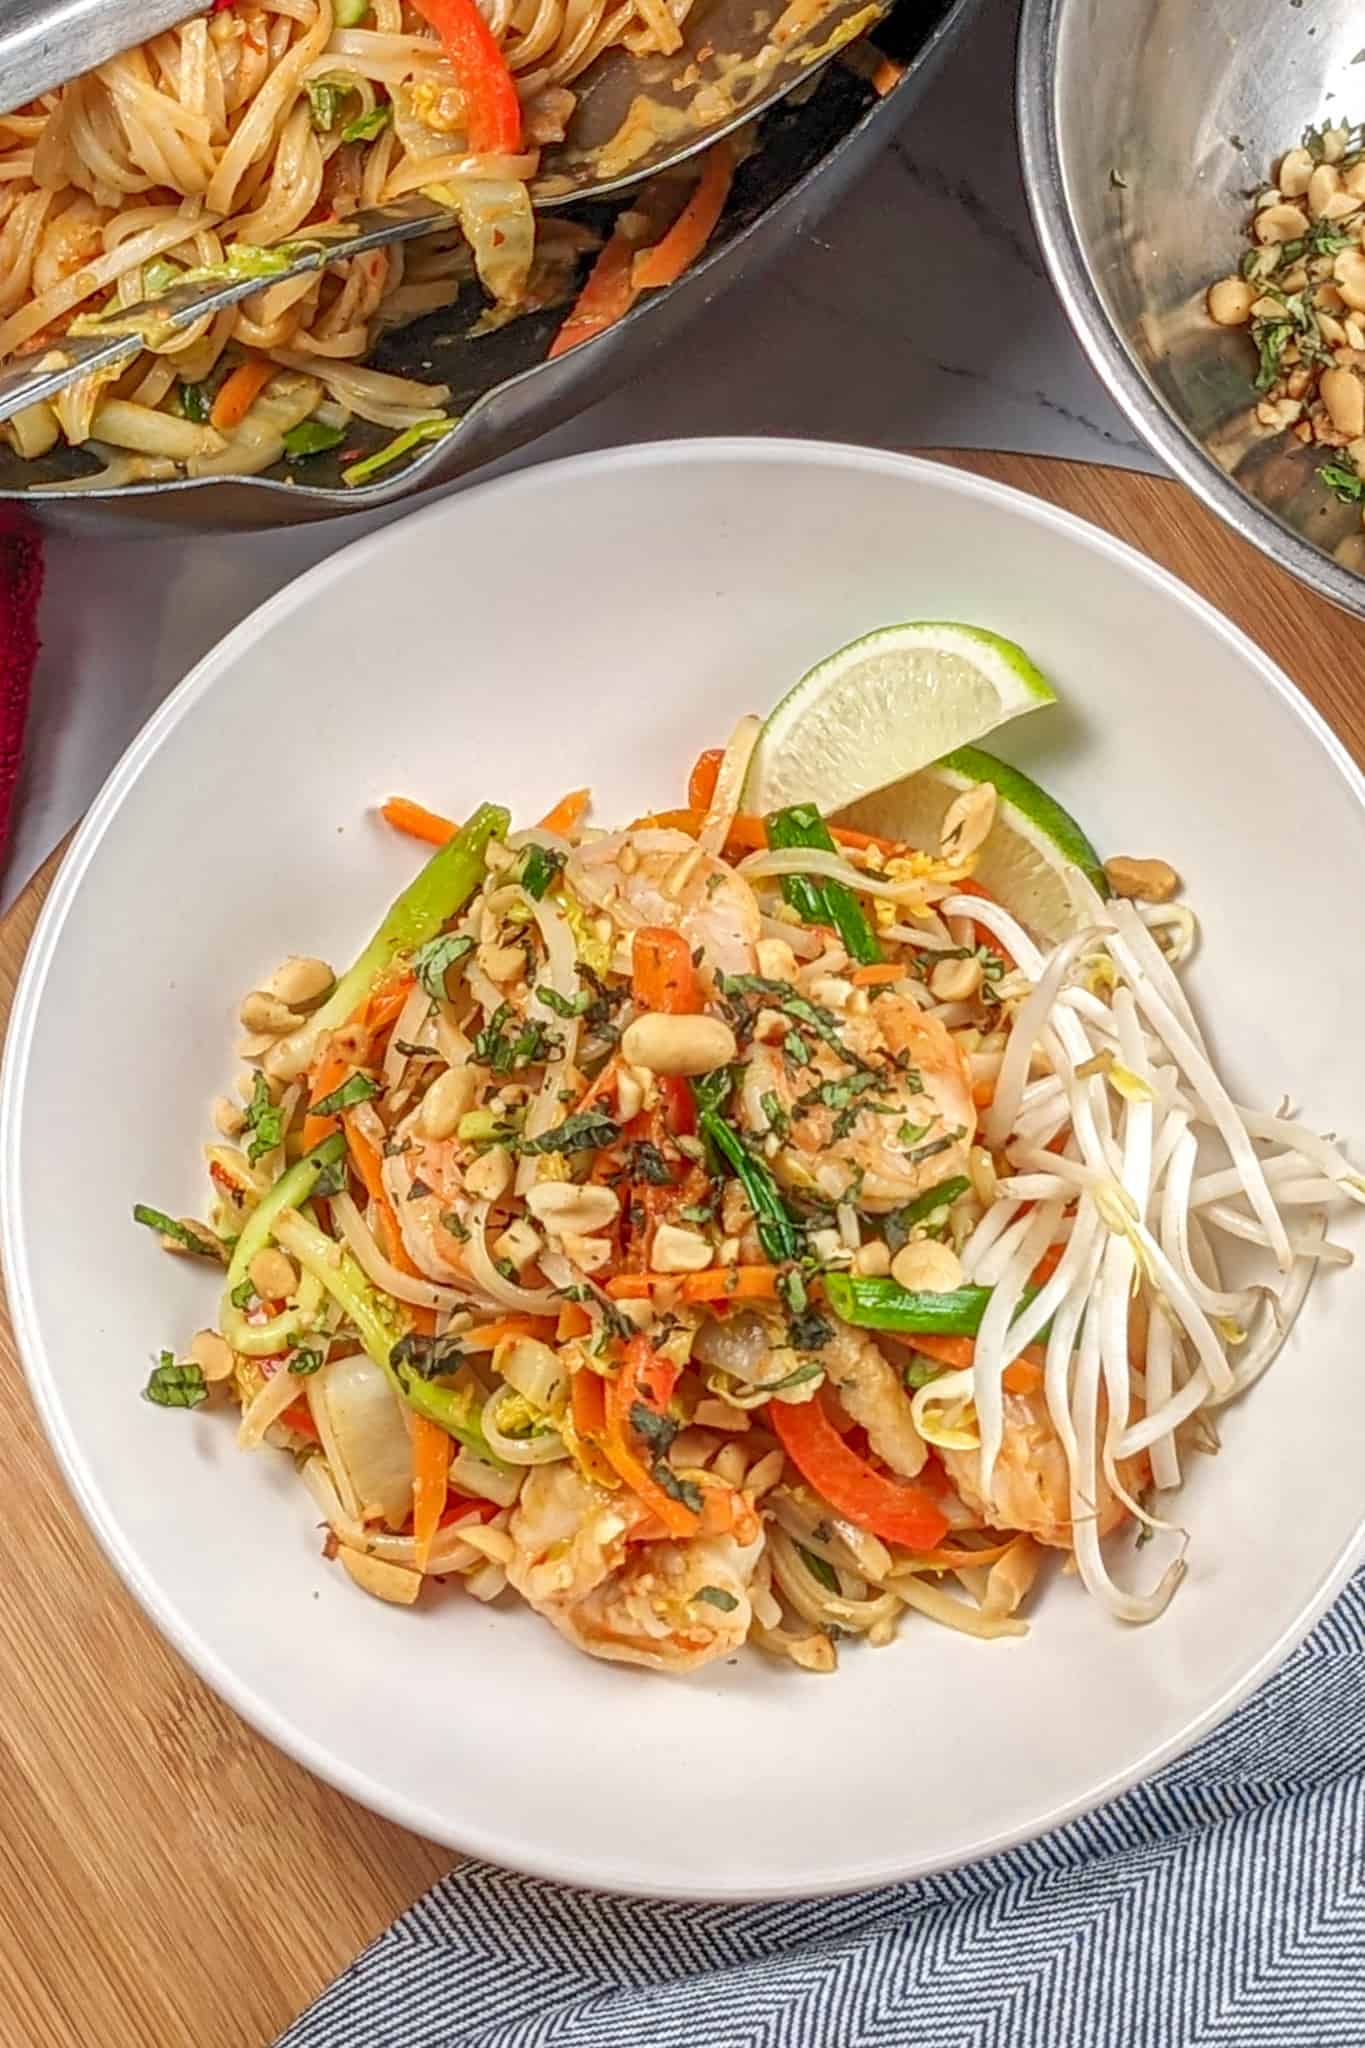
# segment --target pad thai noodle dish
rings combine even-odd
[[[19,456],[36,460],[61,443],[89,451],[100,465],[79,482],[104,486],[182,476],[255,473],[345,446],[355,419],[387,429],[393,439],[343,470],[345,482],[360,485],[414,448],[451,430],[448,389],[364,367],[382,333],[453,303],[463,282],[476,275],[489,303],[473,332],[573,299],[586,261],[600,251],[550,353],[590,338],[624,314],[639,293],[675,282],[705,246],[725,205],[738,150],[729,142],[635,192],[607,239],[577,221],[533,215],[528,188],[542,145],[561,140],[575,104],[574,82],[602,52],[619,45],[640,56],[677,51],[690,0],[491,0],[333,0],[218,0],[216,7],[0,120],[0,363],[51,356],[62,336],[116,324],[120,312],[181,284],[260,277],[261,292],[172,333],[147,325],[144,352],[109,376],[96,373],[0,426]],[[357,209],[421,196],[451,209],[450,229],[272,285],[270,280],[307,242],[340,238]]]
[[[759,721],[746,718],[726,749],[701,756],[680,807],[603,830],[581,789],[533,824],[486,803],[458,826],[402,798],[383,806],[388,824],[436,847],[352,966],[292,955],[242,1000],[241,1086],[215,1104],[207,1213],[134,1212],[172,1250],[224,1266],[216,1325],[155,1364],[145,1393],[163,1407],[240,1407],[239,1441],[288,1453],[325,1529],[323,1551],[367,1594],[407,1605],[445,1585],[489,1602],[511,1591],[589,1655],[678,1672],[753,1646],[813,1672],[834,1670],[839,1642],[890,1643],[910,1614],[983,1638],[1015,1637],[1040,1568],[1059,1556],[1109,1615],[1134,1623],[1159,1617],[1181,1580],[1186,1539],[1174,1493],[1191,1458],[1217,1450],[1220,1411],[1275,1359],[1319,1266],[1350,1260],[1326,1232],[1332,1207],[1365,1199],[1365,1185],[1337,1146],[1288,1114],[1240,1105],[1221,1079],[1178,974],[1195,932],[1164,861],[1067,867],[1073,910],[1065,937],[1044,939],[975,876],[1000,824],[993,782],[965,783],[924,845],[853,829],[804,802],[761,814],[742,800]]]

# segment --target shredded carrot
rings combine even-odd
[[[326,1049],[310,1073],[309,1113],[305,1117],[301,1137],[303,1150],[310,1150],[338,1128],[338,1119],[333,1116],[318,1117],[312,1113],[312,1106],[342,1085],[355,1066],[355,1062]],[[403,971],[382,981],[347,1019],[347,1027],[360,1026],[370,1034],[372,1041],[391,1029],[406,1003],[415,982],[411,972]]]
[[[1026,1354],[1011,1362],[1002,1375],[1002,1384],[1007,1392],[1022,1395],[1028,1395],[1039,1391],[1043,1385],[1045,1376],[1042,1366]]]
[[[569,792],[540,821],[543,829],[567,836],[576,827],[587,809],[591,795],[590,789],[584,788]]]
[[[906,970],[903,965],[891,962],[881,962],[858,967],[847,976],[851,984],[864,987],[886,985],[902,977]]]
[[[989,1108],[993,1101],[995,1093],[995,1079],[983,1079],[973,1083],[972,1098],[974,1106],[979,1109]]]
[[[411,1418],[413,1469],[413,1530],[416,1561],[419,1569],[424,1569],[447,1502],[449,1470],[453,1441],[441,1426],[425,1417],[414,1414]]]
[[[350,1157],[374,1206],[381,1247],[390,1263],[410,1277],[425,1278],[408,1253],[402,1237],[400,1224],[383,1182],[381,1157],[350,1112],[342,1117]],[[423,1334],[431,1334],[435,1327],[434,1311],[413,1304],[408,1311],[415,1328]]]
[[[243,363],[228,376],[218,391],[210,412],[210,425],[220,432],[228,432],[240,423],[264,387],[276,373],[277,365],[268,359],[254,358]]]
[[[700,180],[677,218],[658,242],[634,258],[630,280],[635,290],[663,288],[677,281],[698,257],[714,231],[726,203],[734,173],[734,153],[728,139],[716,143],[703,157]]]
[[[1048,1246],[1035,1267],[1031,1276],[1031,1281],[1034,1286],[1040,1287],[1054,1274],[1066,1247],[1062,1243],[1058,1243]]]
[[[829,828],[836,841],[844,846],[859,850],[875,849],[886,854],[892,854],[905,851],[905,843],[893,840],[856,829],[832,824]]]
[[[566,1301],[560,1310],[555,1331],[555,1342],[564,1343],[585,1335],[592,1329],[591,1318],[579,1303]]]
[[[905,67],[883,54],[877,63],[871,75],[870,82],[879,97],[886,97],[900,81],[905,74]]]
[[[948,1368],[959,1370],[971,1367],[974,1351],[973,1338],[914,1333],[904,1339],[919,1353]]]
[[[692,768],[688,782],[687,799],[690,810],[703,815],[709,810],[714,794],[723,755],[723,749],[714,748],[703,751]]]
[[[615,1300],[647,1298],[655,1286],[678,1285],[681,1300],[689,1302],[764,1300],[776,1298],[777,1267],[768,1265],[709,1268],[683,1276],[647,1272],[618,1275],[607,1282],[605,1291]]]
[[[574,1436],[577,1440],[577,1455],[588,1475],[599,1484],[614,1489],[619,1487],[620,1481],[615,1468],[602,1449],[606,1428],[606,1390],[604,1380],[592,1369],[582,1368],[570,1375],[570,1414]],[[628,1532],[627,1540],[634,1540],[635,1533]],[[656,1534],[662,1535],[668,1533],[660,1527]]]
[[[382,814],[388,823],[396,829],[420,840],[438,846],[446,844],[456,833],[458,826],[452,821],[429,811],[412,800],[401,797],[390,797],[381,807]]]
[[[501,1343],[510,1339],[531,1337],[546,1340],[553,1336],[555,1319],[526,1316],[507,1317],[463,1333],[459,1340],[465,1350],[493,1350]]]

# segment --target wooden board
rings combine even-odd
[[[8,1424],[0,1440],[0,1497],[5,1507],[6,1565],[0,1585],[0,2041],[66,2048],[97,2041],[104,2048],[262,2048],[386,1923],[452,1862],[449,1854],[374,1817],[315,1781],[246,1728],[163,1644],[116,1579],[73,1509],[30,1410],[7,1323],[0,1310],[0,1396]],[[1341,733],[1358,759],[1365,759],[1365,636],[1360,627],[1271,568],[1170,482],[1046,459],[974,454],[945,458],[1063,505],[1137,545],[1209,597],[1278,659]],[[0,926],[0,1028],[7,1017],[22,956],[57,861],[54,855]]]

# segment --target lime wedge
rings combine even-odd
[[[1055,691],[1019,647],[986,629],[948,622],[916,622],[884,627],[848,644],[816,665],[779,702],[761,729],[745,785],[744,807],[763,812],[810,801],[829,813],[870,792],[896,782],[1024,712],[1055,701]]]
[[[932,851],[937,849],[941,822],[950,804],[965,789],[982,781],[994,785],[998,799],[994,824],[977,858],[974,877],[1037,937],[1053,944],[1077,927],[1077,918],[1066,882],[1067,869],[1078,867],[1103,897],[1110,891],[1098,853],[1078,823],[1049,795],[1021,771],[978,748],[965,746],[903,781],[847,806],[838,822]]]

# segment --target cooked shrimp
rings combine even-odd
[[[393,1206],[407,1253],[427,1279],[454,1285],[471,1285],[471,1277],[463,1252],[464,1239],[449,1227],[451,1218],[467,1233],[474,1204],[463,1183],[463,1168],[474,1155],[470,1147],[453,1138],[437,1142],[420,1137],[419,1111],[415,1110],[396,1127],[395,1136],[404,1149],[390,1150],[383,1159],[382,1171],[385,1189]]]
[[[922,1470],[928,1451],[914,1424],[910,1400],[896,1372],[871,1337],[836,1320],[833,1335],[817,1354],[829,1381],[849,1415],[864,1429],[873,1450],[893,1471],[912,1478]]]
[[[965,1173],[976,1122],[969,1072],[962,1052],[941,1023],[904,998],[887,993],[862,1016],[831,1011],[846,1055],[824,1038],[802,1034],[809,1060],[798,1066],[780,1043],[755,1042],[743,1076],[742,1103],[747,1128],[761,1136],[777,1128],[783,1138],[771,1162],[777,1177],[798,1192],[813,1192],[835,1201],[854,1198],[869,1213],[895,1209],[926,1188]]]
[[[508,1527],[515,1547],[507,1576],[516,1590],[578,1648],[606,1660],[640,1664],[656,1670],[688,1671],[739,1649],[746,1639],[752,1615],[748,1586],[763,1545],[761,1530],[745,1545],[728,1535],[628,1543],[629,1531],[638,1518],[638,1503],[593,1487],[563,1464],[531,1469]]]
[[[949,1477],[965,1504],[994,1527],[1028,1534],[1043,1545],[1070,1550],[1073,1544],[1067,1459],[1047,1409],[1042,1390],[1026,1394],[1004,1394],[1004,1437],[995,1468],[992,1500],[987,1504],[979,1488],[979,1451],[942,1448],[939,1453]],[[1128,1511],[1100,1473],[1096,1506],[1099,1534],[1105,1536],[1122,1522]],[[1136,1494],[1145,1482],[1147,1463],[1145,1456],[1125,1461],[1118,1469],[1125,1489]]]
[[[656,925],[678,928],[712,973],[739,974],[754,972],[761,914],[751,886],[726,863],[702,850],[684,832],[647,828],[579,849],[572,871],[573,887],[626,931]]]

